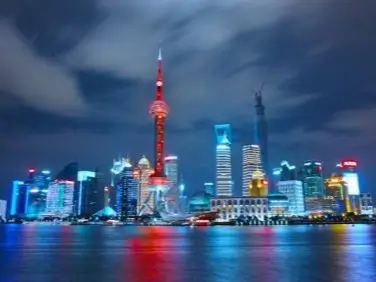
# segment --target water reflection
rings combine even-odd
[[[208,227],[196,228],[174,227],[112,227],[90,226],[39,226],[8,225],[0,227],[0,282],[17,282],[104,281],[108,282],[141,281],[195,281],[216,281],[261,281],[266,282],[283,281],[376,281],[376,226],[368,225],[299,226],[245,227]]]

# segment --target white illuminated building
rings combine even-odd
[[[138,196],[138,200],[137,213],[139,213],[142,206],[148,198],[150,193],[149,184],[149,178],[152,173],[153,173],[153,169],[151,168],[149,160],[144,156],[142,156],[138,163],[139,173],[138,177],[139,183]],[[151,199],[148,201],[148,205],[146,205],[144,210],[143,213],[147,214],[151,214],[153,213],[154,203],[154,196],[150,194]]]
[[[303,187],[302,181],[294,180],[291,180],[287,181],[278,181],[277,186],[278,192],[283,194],[288,197],[289,203],[289,213],[292,215],[303,215],[305,211],[305,209]]]
[[[73,213],[73,207],[74,187],[75,181],[60,180],[56,180],[50,184],[47,194],[46,211],[47,214],[55,216],[62,216],[62,217],[70,215]]]
[[[361,193],[359,197],[360,201],[360,213],[363,215],[373,215],[374,213],[373,203],[372,196],[368,193]]]
[[[224,125],[216,125],[215,127],[217,135],[216,156],[216,196],[232,196],[233,190],[232,172],[231,159],[231,153],[230,130],[230,125],[226,124]]]
[[[242,149],[242,195],[244,196],[248,196],[249,194],[249,185],[252,180],[254,173],[259,172],[260,172],[262,168],[261,165],[261,158],[260,147],[257,145],[244,145]]]
[[[212,197],[210,201],[211,211],[217,211],[221,219],[226,220],[232,219],[236,219],[241,216],[250,217],[255,217],[260,220],[264,220],[264,216],[268,216],[269,211],[268,208],[268,197],[254,197],[249,196],[245,197]]]

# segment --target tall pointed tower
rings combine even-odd
[[[256,113],[255,134],[255,143],[260,146],[261,158],[262,167],[267,179],[270,179],[270,171],[268,155],[268,134],[267,121],[265,115],[265,107],[262,102],[262,96],[261,89],[255,93],[255,109]]]
[[[167,187],[167,180],[164,169],[164,134],[165,120],[169,110],[167,105],[163,99],[163,93],[162,64],[162,56],[161,49],[159,49],[158,62],[156,84],[156,91],[155,100],[150,104],[149,111],[150,115],[154,118],[155,122],[154,158],[154,173],[150,176],[149,180],[149,184],[157,193],[157,199],[164,194]]]

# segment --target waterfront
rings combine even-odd
[[[239,281],[376,281],[376,225],[288,226],[216,227],[145,227],[59,226],[17,225],[1,225],[0,230],[0,282],[27,282],[115,281]]]

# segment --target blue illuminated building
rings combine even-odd
[[[205,189],[205,193],[211,195],[209,196],[214,196],[214,183],[210,182],[206,182],[205,184],[204,182]]]
[[[25,181],[25,184],[29,186],[29,193],[27,211],[27,217],[32,218],[37,218],[41,216],[45,212],[46,208],[46,204],[48,188],[51,181],[50,170],[43,170],[37,174],[35,170],[29,170],[29,179]]]
[[[133,167],[128,159],[127,162],[120,176],[120,180],[117,184],[116,203],[116,209],[117,214],[120,219],[124,220],[130,217],[135,217],[137,214],[137,198],[138,180],[134,176]]]
[[[26,216],[27,210],[28,209],[29,193],[30,186],[24,183],[26,182],[23,181],[15,180],[14,182],[13,180],[12,196],[10,214],[12,216],[19,216],[21,217]]]

